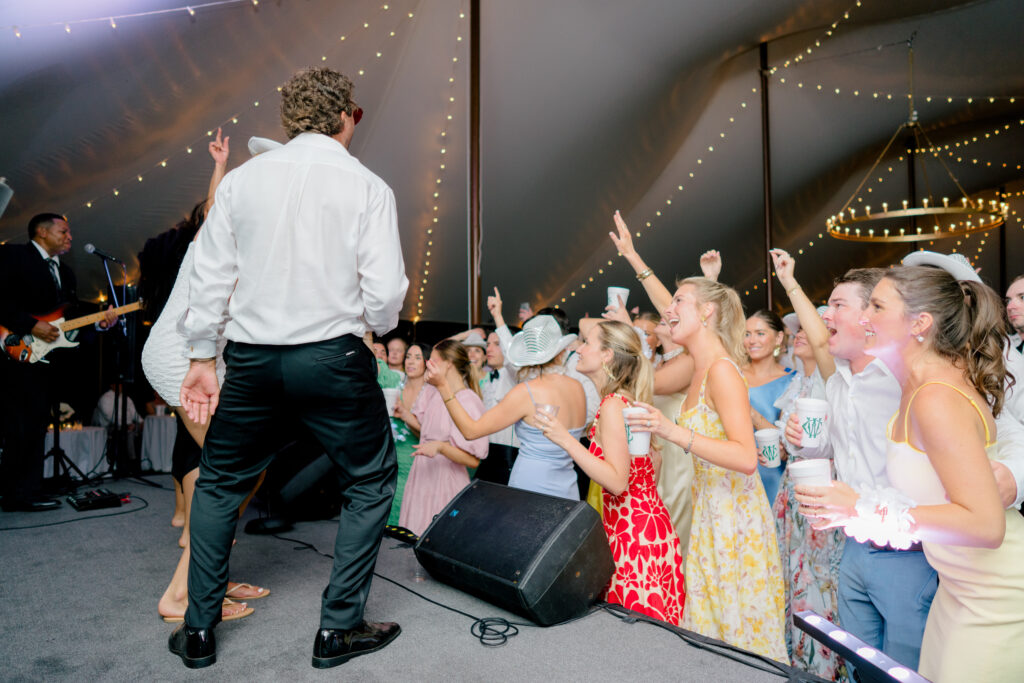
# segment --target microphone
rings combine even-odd
[[[119,264],[124,265],[121,260],[97,248],[93,244],[89,243],[84,246],[84,251],[87,253],[96,255],[102,259],[111,261]]]

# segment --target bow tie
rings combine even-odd
[[[500,375],[499,370],[495,369],[492,369],[489,374],[490,378],[490,381],[496,381],[498,380]]]

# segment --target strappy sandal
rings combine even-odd
[[[270,590],[266,589],[243,582],[239,583],[230,582],[228,589],[225,594],[226,596],[234,599],[248,601],[265,597],[270,594]],[[247,589],[256,593],[256,595],[236,595],[232,593],[240,589]],[[232,587],[230,583],[235,583]]]
[[[254,612],[253,608],[249,607],[243,602],[235,602],[229,598],[225,598],[222,607],[222,621],[230,621],[240,619],[249,616]],[[163,621],[167,623],[182,623],[184,620],[184,616],[178,617],[162,616]],[[240,606],[244,608],[238,612],[226,613],[224,609],[236,606]]]

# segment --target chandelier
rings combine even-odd
[[[908,41],[910,83],[908,121],[901,123],[858,186],[839,211],[826,220],[828,234],[836,239],[863,242],[911,242],[961,236],[994,229],[1003,225],[1007,219],[1009,204],[995,199],[971,198],[938,153],[938,146],[931,141],[919,123],[914,103],[913,64],[913,34]],[[907,139],[906,151],[909,197],[891,208],[889,202],[881,202],[881,210],[872,211],[870,204],[860,209],[853,205],[859,194],[901,134]],[[936,202],[922,158],[922,166],[926,192],[918,205],[916,186],[916,156],[923,153],[931,153],[960,193],[951,200],[948,196],[941,197],[941,202]]]

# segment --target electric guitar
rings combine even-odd
[[[64,305],[48,314],[34,317],[39,321],[46,322],[58,328],[60,332],[56,340],[49,342],[36,338],[32,334],[18,335],[0,325],[0,348],[14,360],[27,363],[46,362],[45,357],[52,349],[65,347],[70,348],[78,346],[78,342],[73,339],[78,336],[66,334],[77,329],[103,320],[106,316],[107,310],[66,321],[63,317]],[[113,314],[120,315],[141,309],[144,303],[141,300],[112,309]]]

